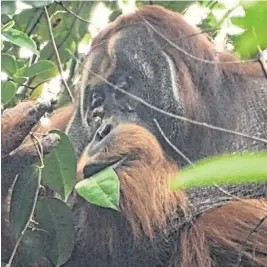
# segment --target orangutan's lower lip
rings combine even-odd
[[[113,166],[115,167],[122,159],[123,158],[115,158],[117,159],[112,159],[105,162],[96,162],[86,165],[83,170],[84,176],[86,178],[88,178],[101,171],[105,169],[106,168]]]

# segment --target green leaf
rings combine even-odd
[[[12,77],[16,72],[17,71],[17,67],[15,59],[10,55],[8,54],[2,54],[1,57],[1,71],[3,71],[7,73],[8,75]]]
[[[49,71],[49,72],[57,70],[57,68],[53,62],[46,60],[42,60],[28,67],[25,67],[21,69],[16,73],[16,77],[32,77],[37,75],[41,75]]]
[[[21,173],[18,177],[14,186],[11,199],[10,212],[10,220],[12,232],[17,240],[21,232],[29,219],[34,203],[34,198],[39,186],[38,182],[39,168],[32,166],[30,166]]]
[[[66,21],[69,17],[68,18],[68,13],[65,11],[58,11],[54,13],[53,13],[51,17],[50,16],[51,27],[52,25],[53,35],[55,39],[58,35],[62,35],[62,34],[66,26]],[[49,31],[47,26],[47,22],[46,24],[45,21],[39,25],[38,31],[40,34],[40,36],[38,36],[39,40],[45,40],[43,41],[50,40],[50,36]]]
[[[243,17],[232,17],[231,20],[232,23],[237,26],[241,28],[244,28],[245,26],[245,18]]]
[[[117,9],[113,11],[109,16],[109,22],[112,22],[118,17],[122,14],[122,10],[121,9]]]
[[[18,254],[21,261],[23,262],[24,266],[28,266],[33,263],[38,261],[41,257],[45,256],[44,249],[45,245],[44,241],[47,234],[45,231],[42,231],[27,229],[24,234],[21,242],[18,248]]]
[[[10,81],[6,81],[8,82],[4,82],[1,87],[2,87],[1,92],[1,101],[2,105],[5,104],[6,104],[11,101],[15,94],[17,89],[17,85],[14,82]]]
[[[13,78],[14,82],[20,85],[23,85],[27,80],[27,78],[25,77],[16,77],[14,74]]]
[[[88,47],[92,39],[91,33],[89,32],[85,34],[82,39],[81,39],[79,44],[81,44],[88,45]]]
[[[76,184],[75,188],[78,193],[81,196],[89,202],[96,205],[113,209],[119,211],[120,186],[118,177],[115,171],[110,167],[105,169],[89,178],[83,180]]]
[[[26,9],[22,10],[19,14],[16,14],[13,18],[15,22],[15,29],[19,30],[27,34],[31,33],[32,34],[36,34],[35,37],[37,37],[39,33],[37,31],[37,27],[38,23],[40,20],[41,14],[43,13],[43,9],[32,8],[30,9]]]
[[[245,16],[241,17],[235,17],[231,18],[231,22],[236,25],[244,29],[244,32],[232,40],[236,50],[240,56],[244,58],[248,58],[255,57],[258,52],[258,46],[260,46],[263,50],[267,48],[267,15],[266,17],[267,11],[267,1],[241,1],[243,8],[245,12]]]
[[[36,100],[40,98],[44,90],[44,84],[42,84],[38,86],[31,92],[31,94],[29,98],[31,100]]]
[[[66,63],[71,57],[71,56],[75,49],[75,43],[71,35],[67,31],[63,31],[62,33],[55,38],[56,45],[58,49],[59,56],[62,64]],[[50,40],[46,45],[41,51],[40,54],[40,58],[43,59],[48,59],[54,62],[56,62],[56,58],[53,46]],[[72,52],[71,54],[69,53]]]
[[[25,60],[23,60],[17,59],[16,62],[17,69],[19,69],[24,68],[26,64]]]
[[[177,177],[171,181],[171,186],[175,189],[180,189],[194,187],[198,187],[216,184],[242,183],[246,182],[250,182],[259,181],[257,182],[267,181],[267,152],[260,152],[256,153],[247,153],[228,155],[218,156],[206,159],[199,162],[194,167],[192,166],[182,169],[181,173],[177,175]]]
[[[24,2],[26,4],[30,5],[30,6],[38,8],[46,6],[51,4],[55,1],[53,0],[40,0],[42,1],[38,0],[40,1],[26,0],[22,0],[22,2]]]
[[[13,78],[15,79],[13,80],[18,79],[24,77],[34,77],[29,85],[30,86],[34,87],[44,82],[49,80],[54,77],[56,77],[59,73],[57,67],[52,61],[44,60],[40,60],[40,61],[28,67],[24,67],[24,68],[18,70]]]
[[[16,0],[11,0],[7,1],[1,1],[1,14],[12,14],[16,12]]]
[[[74,245],[74,226],[72,212],[65,203],[58,199],[54,198],[46,198],[38,201],[36,208],[35,218],[38,223],[38,228],[44,230],[48,234],[45,244],[45,254],[56,266],[60,266],[66,262],[70,258]]]
[[[24,33],[15,29],[12,29],[12,28],[7,31],[2,32],[2,36],[4,36],[5,37],[7,41],[20,47],[26,48],[36,55],[39,55],[39,53],[37,50],[35,42],[29,37]]]
[[[10,21],[1,27],[2,32],[3,31],[6,31],[13,27],[15,23],[12,19],[11,21]]]
[[[60,135],[60,140],[57,146],[53,149],[51,153],[44,158],[44,167],[42,175],[42,179],[44,183],[54,190],[66,201],[71,192],[74,187],[76,180],[76,168],[77,162],[73,147],[67,135],[57,130],[50,131],[59,135]]]
[[[79,16],[88,21],[90,21],[91,16],[93,8],[98,4],[96,1],[91,1],[87,2],[83,1],[78,2],[77,0],[77,9],[76,14],[78,13]],[[84,35],[88,33],[88,23],[87,23],[76,18],[75,19],[74,24],[74,28],[72,32],[72,37],[73,35],[77,43],[78,42],[82,39]],[[115,4],[117,4],[116,1]]]
[[[32,83],[31,81],[30,86],[35,87],[41,83],[45,83],[43,82],[51,80],[54,76],[55,78],[59,73],[57,67],[56,68],[48,70],[49,71],[44,72],[40,75],[37,75],[37,76],[33,78]]]
[[[255,37],[252,31],[253,30],[248,30],[239,35],[234,37],[232,40],[234,44],[235,48],[235,50],[240,57],[243,58],[252,58],[256,56],[258,52],[258,41]]]

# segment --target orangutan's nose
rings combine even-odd
[[[107,124],[104,124],[99,128],[97,133],[100,138],[101,139],[102,139],[108,135],[114,127],[114,125],[110,123],[105,123]]]

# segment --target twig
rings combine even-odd
[[[192,161],[188,158],[173,144],[171,142],[167,137],[160,126],[157,120],[155,119],[153,119],[154,122],[156,126],[160,132],[162,136],[169,145],[192,166],[195,167],[195,166]],[[217,184],[215,183],[212,184],[220,191],[231,198],[245,203],[247,204],[249,203],[245,202],[247,201],[239,197],[232,194],[225,190]],[[254,205],[250,203],[249,204],[249,205],[253,206],[253,207],[261,210],[267,212],[267,210]]]
[[[48,29],[50,37],[54,51],[56,56],[56,60],[59,72],[60,72],[61,78],[64,85],[68,93],[72,103],[73,101],[74,103],[74,99],[72,94],[70,90],[66,81],[63,76],[63,71],[60,58],[59,55],[56,45],[52,30],[52,28],[48,12],[46,7],[44,7],[45,15],[47,21]]]
[[[17,85],[22,86],[32,90],[36,89],[38,87],[46,82],[50,81],[52,79],[48,78],[50,79],[47,79],[41,82],[34,86],[30,86],[26,84],[19,84]],[[9,77],[8,76],[8,80],[16,83],[16,81]]]
[[[259,141],[267,144],[267,140],[263,138],[260,138],[255,136],[251,136],[247,134],[224,128],[217,126],[216,126],[202,122],[197,121],[178,115],[168,112],[157,107],[134,95],[115,85],[111,83],[106,79],[100,75],[88,68],[87,70],[101,80],[114,89],[128,96],[143,105],[157,112],[169,117],[189,123],[214,130],[222,132],[239,136],[257,141]],[[75,59],[79,61],[78,57]]]
[[[156,126],[160,132],[160,133],[167,143],[184,159],[192,166],[195,167],[194,163],[188,158],[173,144],[171,142],[167,137],[160,126],[157,120],[155,119],[153,119],[154,122]],[[247,203],[246,200],[243,199],[230,193],[218,185],[219,184],[213,183],[214,186],[220,191],[231,198],[242,202],[260,210],[267,212],[267,209],[261,208],[257,206],[250,203]]]
[[[245,60],[223,61],[225,62],[217,61],[213,61],[200,58],[193,55],[189,53],[180,47],[178,46],[170,40],[163,34],[157,30],[154,26],[145,19],[141,14],[137,12],[136,15],[140,17],[155,33],[161,37],[168,43],[176,49],[185,55],[197,61],[199,61],[205,63],[214,65],[217,64],[238,64],[252,62],[257,62],[257,59]]]
[[[36,148],[37,153],[38,153],[41,164],[42,165],[38,167],[42,169],[44,166],[43,157],[44,153],[43,151],[43,147],[41,143],[38,138],[37,138],[33,132],[28,133],[30,134],[31,138],[32,139],[34,144]]]
[[[64,5],[63,4],[62,2],[57,2],[58,4],[62,6],[65,10],[74,16],[78,19],[82,21],[87,23],[92,24],[92,22],[85,19],[74,13],[74,12]]]
[[[256,209],[263,210],[261,211],[267,212],[267,209],[262,208],[257,206],[250,203],[247,203],[246,199],[243,199],[239,197],[234,195],[227,191],[217,184],[215,183],[213,183],[213,187],[214,186],[220,191],[224,194],[238,201],[240,201],[255,208]]]
[[[164,133],[156,119],[153,119],[153,120],[162,136],[165,140],[180,156],[187,161],[190,165],[195,166],[176,146],[171,143],[171,142]],[[243,243],[240,250],[238,258],[236,267],[239,267],[242,259],[242,256],[245,245],[250,237],[262,224],[267,217],[267,215],[261,219],[258,223],[250,232]],[[263,71],[266,78],[267,80],[267,64],[263,56],[263,53],[260,47],[258,46],[259,55],[258,59],[261,65]],[[239,201],[244,202],[247,204],[246,201],[237,196],[233,195],[222,188],[215,183],[212,184],[219,190],[228,196],[232,199],[235,199]],[[171,43],[173,45],[180,51],[183,52],[191,57],[194,57],[178,47],[175,44]],[[267,211],[254,205],[250,204],[251,205],[256,208],[258,208],[264,211]],[[236,7],[235,8],[227,12],[228,16]],[[165,37],[163,37],[161,33],[159,33],[164,39],[170,43]],[[212,63],[210,62],[205,60],[206,63]]]
[[[178,38],[178,41],[186,39],[197,36],[198,35],[200,35],[204,33],[207,33],[220,30],[221,28],[219,27],[217,28],[205,29],[200,31],[200,32],[195,33],[184,36],[180,38]]]
[[[39,190],[40,189],[42,173],[42,170],[44,166],[43,161],[43,151],[42,146],[39,140],[35,137],[33,133],[30,133],[31,137],[35,146],[40,159],[41,165],[39,166],[37,166],[39,170],[38,178],[37,183],[38,185],[36,190],[30,215],[25,225],[20,234],[19,238],[18,238],[6,267],[11,267],[13,261],[20,243],[21,242],[24,235],[30,224],[32,220],[37,202]]]
[[[157,120],[155,119],[153,119],[154,122],[156,126],[160,132],[160,133],[167,143],[184,159],[188,162],[191,166],[196,167],[192,161],[188,158],[173,144],[171,142],[165,134],[159,124]],[[263,211],[267,212],[267,209],[264,209],[250,203],[247,203],[246,200],[243,199],[230,193],[218,185],[219,184],[213,183],[214,186],[220,191],[231,198],[242,202],[246,204],[248,204],[254,207],[255,208],[259,209]]]
[[[267,215],[265,215],[257,224],[250,232],[243,243],[242,244],[239,254],[237,262],[236,267],[240,267],[241,262],[242,258],[242,256],[245,245],[250,237],[263,223],[267,218]]]
[[[65,38],[58,44],[57,48],[58,52],[61,48],[71,35],[73,28],[77,20],[77,19],[75,16],[70,26],[67,26],[66,24],[67,34],[66,33]],[[80,12],[83,6],[86,1],[81,1],[80,3],[80,7],[78,11],[79,12]],[[47,58],[49,61],[52,58],[53,54],[53,53],[48,57]]]
[[[73,79],[73,77],[75,73],[76,66],[77,64],[76,65],[76,60],[72,60],[71,62],[69,75],[67,81],[68,84],[70,84]],[[74,56],[77,57],[78,57],[78,46],[77,44],[74,52]],[[73,83],[72,84],[73,86]]]
[[[158,122],[156,119],[153,119],[154,122],[160,133],[169,146],[179,155],[186,161],[191,165],[194,166],[193,162],[184,154],[170,141],[163,131]]]

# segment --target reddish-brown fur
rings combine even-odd
[[[263,126],[267,119],[266,112],[266,82],[259,62],[235,63],[239,60],[228,52],[218,52],[215,46],[206,36],[186,22],[181,15],[157,6],[138,8],[134,13],[120,16],[106,28],[94,39],[89,53],[84,65],[81,84],[82,103],[79,103],[82,116],[87,116],[88,124],[81,125],[82,129],[88,129],[88,133],[95,132],[91,123],[94,119],[90,104],[91,93],[95,91],[104,95],[106,100],[112,98],[117,92],[110,83],[117,85],[124,79],[126,84],[123,89],[152,105],[172,113],[194,120],[266,139],[266,132]],[[173,144],[181,150],[192,162],[208,156],[224,153],[231,153],[240,150],[260,150],[265,149],[264,143],[199,126],[173,119],[168,116],[152,111],[152,109],[125,95],[123,101],[104,101],[100,104],[104,111],[105,120],[112,118],[115,122],[120,121],[125,122],[132,114],[119,111],[128,103],[134,108],[133,114],[137,116],[136,122],[146,127],[148,124],[152,131],[158,138],[165,151],[180,164],[187,164],[186,160],[173,151],[166,143],[153,123],[151,117],[155,118],[159,123],[163,131]],[[176,87],[170,84],[161,87],[161,81],[157,80],[154,84],[144,72],[139,73],[138,62],[151,67],[158,66],[158,70],[154,70],[154,77],[158,79],[162,73],[167,76],[170,70],[162,69],[161,63],[151,59],[164,52],[173,63],[172,75],[176,75]],[[141,49],[136,49],[137,43],[133,48],[127,38],[134,42],[135,37],[139,40]],[[77,141],[75,130],[69,131],[70,137]],[[130,75],[134,81],[133,84],[125,79]],[[134,53],[139,59],[135,61],[133,56],[125,56]],[[178,89],[178,100],[173,96]],[[144,85],[142,76],[149,81]],[[82,149],[77,144],[78,155]],[[149,24],[153,26],[156,31],[152,30]],[[149,50],[155,46],[153,53]],[[74,128],[79,124],[77,119]],[[147,56],[142,59],[142,53]],[[157,33],[164,34],[164,38]],[[109,83],[104,83],[106,78]],[[142,38],[146,40],[142,44]]]
[[[215,47],[207,38],[205,35],[201,34],[196,35],[196,29],[191,27],[183,18],[180,14],[158,6],[148,7],[149,6],[138,8],[137,13],[132,13],[119,17],[105,29],[100,32],[94,39],[92,45],[92,50],[97,49],[101,44],[106,43],[110,52],[114,43],[114,38],[119,31],[129,25],[138,24],[143,20],[145,26],[145,20],[152,24],[166,39],[178,45],[186,51],[194,51],[193,57],[194,56],[201,58],[205,58],[205,56],[211,56],[210,60],[218,60],[218,64],[220,62],[236,61],[236,57],[227,52],[219,53],[214,51]],[[251,63],[229,64],[221,65],[222,68],[233,70],[235,72],[247,75],[253,77],[262,77],[265,75],[261,70],[260,64],[256,62]],[[176,48],[172,47],[168,54],[170,54],[174,60],[179,60]],[[175,62],[177,66],[180,66],[180,62]],[[179,26],[176,25],[179,20]],[[160,24],[158,18],[160,17]]]
[[[138,153],[138,159],[130,161],[130,167],[123,168],[118,168],[118,174],[120,178],[121,190],[125,199],[121,203],[121,209],[125,216],[130,222],[135,237],[141,232],[140,227],[146,235],[152,238],[155,229],[159,229],[164,228],[169,212],[174,210],[177,206],[177,202],[185,210],[185,197],[181,192],[177,193],[171,192],[167,181],[178,173],[178,169],[175,163],[168,162],[157,140],[148,130],[139,126],[132,124],[125,124],[117,127],[113,136],[112,140],[105,145],[104,152],[98,153],[89,158],[87,150],[78,163],[79,169],[83,169],[86,164],[96,162],[105,162],[119,155],[127,155],[133,153]]]
[[[115,168],[120,180],[122,197],[120,202],[121,212],[130,226],[129,239],[133,236],[137,243],[145,236],[149,237],[153,243],[158,234],[173,230],[167,222],[177,211],[177,216],[181,216],[190,215],[186,194],[182,192],[172,192],[168,186],[169,179],[174,177],[178,171],[176,165],[167,159],[156,139],[149,131],[139,126],[131,124],[118,126],[101,145],[99,151],[89,156],[90,151],[85,151],[80,163],[80,168],[85,165],[100,162],[107,162],[121,155],[130,155],[138,152],[137,158],[123,166]],[[267,214],[267,200],[240,200],[231,201],[215,209],[206,212],[181,227],[182,235],[176,240],[179,250],[170,261],[170,266],[190,267],[235,266],[240,261],[240,266],[249,266],[253,263],[260,267],[267,259],[267,220],[263,221],[254,234],[253,230]],[[79,236],[85,234],[87,242],[87,247],[99,253],[115,253],[114,248],[120,249],[120,236],[124,236],[127,223],[119,223],[117,216],[108,210],[106,216],[98,207],[83,203],[81,211],[86,212],[79,218],[84,221],[90,218],[99,218],[99,220],[79,230]],[[162,244],[156,244],[162,249]],[[178,211],[183,212],[178,215]]]
[[[256,263],[263,264],[267,264],[267,220],[262,221],[267,215],[267,204],[266,200],[246,200],[232,201],[214,210],[204,213],[196,222],[193,228],[188,231],[184,231],[181,239],[183,260],[181,266],[185,267],[194,266],[204,267],[213,266],[211,255],[214,253],[223,262],[224,259],[233,258],[236,264],[231,266],[244,266],[241,260],[244,258],[253,259]],[[225,263],[219,266],[230,266]],[[213,247],[213,253],[210,247]]]
[[[152,243],[158,232],[168,231],[168,218],[178,210],[185,214],[189,214],[187,198],[183,192],[172,192],[168,186],[168,180],[176,175],[178,170],[175,163],[168,160],[154,136],[147,130],[139,126],[129,124],[119,126],[103,144],[101,150],[93,155],[88,156],[88,152],[81,159],[80,168],[89,163],[108,160],[116,156],[137,153],[138,157],[130,162],[128,166],[119,168],[117,170],[121,185],[122,198],[120,203],[123,216],[127,219],[128,229],[136,242],[146,236],[150,239]],[[247,261],[253,259],[257,267],[266,260],[267,250],[267,224],[266,220],[253,232],[263,217],[267,215],[267,205],[266,200],[235,200],[213,210],[204,213],[193,222],[182,228],[181,237],[177,239],[177,246],[181,249],[169,259],[173,267],[178,261],[180,267],[213,267],[214,255],[222,260],[232,256],[237,262],[241,256],[241,267],[250,265],[243,265],[243,258]],[[107,254],[109,250],[116,256],[116,244],[119,244],[121,233],[125,229],[116,225],[116,215],[113,221],[113,215],[107,210],[108,223],[100,221],[90,222],[91,228],[83,228],[82,234],[89,237],[86,242],[93,243],[94,250],[101,250]],[[96,220],[99,208],[87,203],[90,220]],[[52,124],[56,129],[58,123],[62,126],[62,114],[59,110],[52,118]],[[12,245],[8,244],[7,249],[11,249]],[[221,264],[220,266],[235,266]],[[69,118],[68,113],[65,118]],[[77,220],[82,219],[77,216]]]
[[[116,169],[120,179],[122,196],[120,204],[122,215],[118,213],[91,205],[79,199],[76,208],[76,213],[83,212],[82,216],[76,216],[76,224],[80,227],[77,237],[77,250],[81,249],[83,253],[75,255],[76,250],[70,260],[75,263],[65,266],[98,266],[93,264],[94,260],[98,260],[102,266],[111,266],[109,262],[105,265],[106,256],[111,254],[113,266],[117,266],[115,257],[121,253],[120,241],[124,233],[131,241],[126,251],[137,251],[138,253],[132,256],[134,261],[141,255],[144,265],[148,251],[142,247],[142,239],[148,238],[152,248],[158,233],[163,234],[169,231],[169,218],[175,215],[179,218],[191,214],[186,192],[172,192],[168,186],[168,182],[178,171],[176,164],[168,159],[154,136],[147,130],[137,125],[120,125],[111,135],[112,138],[103,151],[90,156],[90,151],[86,151],[79,163],[79,175],[81,175],[84,166],[95,161],[107,161],[112,157],[123,154],[133,154],[137,152],[138,157],[130,161],[128,165]],[[254,199],[250,200],[233,200],[214,209],[207,211],[180,227],[181,235],[175,239],[173,250],[168,262],[168,266],[191,267],[205,267],[258,266],[266,262],[267,250],[267,221],[262,219],[267,215],[267,206],[266,199]],[[148,8],[144,8],[139,11],[150,23],[157,25],[157,29],[165,34],[169,40],[177,43],[182,36],[186,38],[191,33],[191,29],[177,14],[156,7],[153,14]],[[172,47],[169,52],[182,74],[181,85],[188,89],[182,96],[186,105],[186,115],[194,117],[194,113],[200,113],[199,93],[193,88],[190,73],[186,66],[182,64],[176,50]],[[119,18],[106,30],[101,33],[94,41],[92,50],[97,49],[100,43],[107,42],[108,49],[112,51],[112,46],[117,33],[127,24],[139,23],[141,18],[131,14]],[[236,59],[227,53],[219,54],[213,53],[213,46],[201,35],[196,35],[193,43],[187,38],[181,44],[182,48],[191,46],[197,43],[202,45],[192,48],[195,56],[206,58],[220,62]],[[263,76],[257,63],[242,65],[221,64],[221,71],[227,70],[253,77]],[[64,130],[74,108],[70,107],[59,111],[53,116],[51,127]],[[166,28],[162,28],[157,23],[158,16],[163,16]],[[104,73],[110,73],[112,64],[103,61],[101,67],[110,70]],[[50,128],[39,128],[37,132],[46,132]],[[15,127],[13,119],[10,125],[11,129]],[[165,243],[158,244],[163,251]],[[182,22],[177,28],[177,19]],[[90,263],[85,256],[92,257]],[[4,131],[6,137],[10,131]],[[130,266],[142,266],[134,263]],[[100,255],[104,258],[97,259]],[[11,163],[9,170],[13,168]],[[229,76],[233,75],[229,71]],[[157,256],[161,256],[160,252]]]

